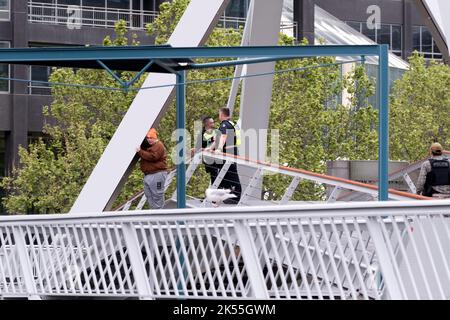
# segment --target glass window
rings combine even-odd
[[[439,50],[432,36],[430,31],[424,26],[413,26],[413,49],[416,50],[426,58],[429,59],[442,59],[442,55]]]
[[[362,34],[363,34],[367,37],[374,41],[376,41],[376,29],[369,29],[367,25],[367,23],[363,23],[362,26]]]
[[[421,42],[422,46],[422,52],[427,52],[431,53],[432,51],[432,36],[431,34],[426,27],[422,27],[422,38]]]
[[[5,136],[4,132],[0,132],[0,177],[6,176],[5,175],[6,171],[5,173],[6,168],[5,163],[5,154],[6,156],[5,149]]]
[[[433,39],[433,53],[436,54],[440,54],[440,51],[435,41]]]
[[[359,32],[361,32],[361,23],[359,22],[354,22],[350,21],[346,23],[348,24],[348,25],[354,29]]]
[[[83,6],[98,7],[102,7],[103,9],[106,5],[106,1],[104,0],[83,0]]]
[[[32,81],[30,84],[30,94],[45,95],[51,95],[51,90],[48,83],[51,71],[51,68],[46,66],[30,66],[31,79]]]
[[[420,26],[413,26],[413,50],[417,50],[417,51],[421,52],[421,30]]]
[[[392,25],[392,45],[391,50],[397,51],[401,51],[402,49],[402,26]]]
[[[10,0],[0,0],[0,20],[9,20],[10,18]]]
[[[9,65],[5,64],[0,64],[0,77],[7,78],[9,77]],[[4,79],[0,79],[0,92],[9,92],[9,81]],[[10,46],[9,42],[1,41],[0,42],[0,48],[9,48]]]
[[[387,45],[391,46],[391,27],[392,26],[383,24],[379,30],[377,30],[377,42],[380,44],[389,44]]]
[[[107,0],[107,4],[108,8],[121,9],[130,9],[130,0]]]
[[[5,136],[4,132],[0,132],[0,178],[4,176],[5,176],[6,172],[6,163],[5,165],[6,159],[5,144],[6,144],[5,140]],[[2,199],[4,195],[3,189],[0,188],[0,214],[1,214],[5,213],[5,209],[2,205]]]
[[[225,12],[225,15],[231,17],[240,17],[245,18],[247,14],[247,12],[249,5],[249,0],[232,0],[228,6]]]
[[[81,0],[58,0],[58,4],[63,5],[81,5]]]

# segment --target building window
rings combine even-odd
[[[388,44],[391,52],[399,56],[403,55],[402,54],[402,25],[381,24],[380,29],[369,29],[366,22],[362,22],[348,21],[347,24],[357,31],[361,33],[373,41],[379,44]]]
[[[428,59],[442,59],[442,55],[439,50],[429,30],[424,26],[413,26],[413,50],[417,51],[421,54]]]
[[[9,70],[9,65],[5,64],[0,64],[0,92],[9,92],[9,81],[3,78],[9,78],[10,73]],[[10,46],[9,42],[4,41],[0,41],[0,48],[9,48]]]
[[[0,132],[0,179],[5,176],[6,172],[6,166],[5,164],[6,160],[5,144],[6,144],[5,140],[5,136],[4,132]],[[6,213],[5,212],[5,210],[2,204],[2,198],[4,197],[4,193],[3,189],[0,188],[0,214]]]
[[[10,0],[0,0],[0,20],[10,20]]]
[[[231,0],[226,10],[225,11],[225,16],[231,17],[244,18],[247,16],[247,13],[249,5],[250,0]]]
[[[30,66],[30,78],[32,81],[29,86],[29,93],[39,95],[51,95],[51,91],[50,87],[48,83],[50,76],[51,72],[51,68],[46,66]]]

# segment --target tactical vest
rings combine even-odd
[[[429,159],[431,167],[431,171],[427,175],[425,184],[431,186],[435,186],[450,185],[450,163],[448,159],[439,160],[433,159]]]

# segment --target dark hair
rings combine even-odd
[[[438,156],[442,155],[442,151],[440,150],[434,150],[436,151],[432,151],[432,155],[437,156]]]
[[[222,107],[221,109],[220,107],[220,112],[227,117],[230,117],[231,113],[229,108],[227,107]]]
[[[150,146],[150,145],[145,137],[144,140],[142,142],[140,148],[141,146],[141,149],[145,150],[149,148]]]
[[[210,119],[214,119],[210,116],[206,116],[204,118],[203,116],[202,122],[204,126],[206,122],[206,121]]]

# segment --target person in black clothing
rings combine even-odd
[[[214,129],[214,121],[212,117],[206,116],[208,117],[203,118],[202,139],[202,149],[208,149],[215,143],[218,133],[216,129]],[[213,184],[218,174],[219,170],[217,166],[212,159],[202,159],[205,166],[205,171],[210,174],[210,178],[211,184]]]
[[[426,196],[430,197],[446,199],[450,198],[450,162],[443,154],[443,148],[441,144],[437,143],[433,143],[430,148],[430,152],[431,158],[422,164],[416,188],[417,188],[417,193]]]
[[[220,137],[212,147],[214,149],[218,152],[226,153],[234,155],[238,155],[237,131],[236,126],[231,120],[231,113],[229,108],[224,107],[219,110],[219,118],[221,122],[219,127]],[[230,189],[233,194],[237,197],[232,199],[227,199],[224,203],[238,204],[242,191],[236,163],[232,163],[218,188]],[[223,166],[223,164],[217,164],[219,171]]]

